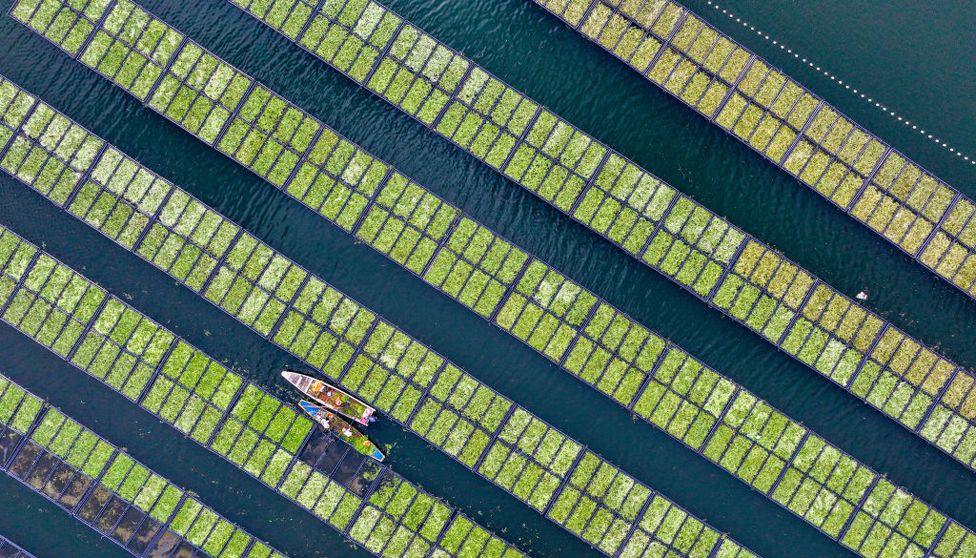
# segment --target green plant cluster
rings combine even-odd
[[[577,479],[560,492],[548,515],[604,552],[612,554],[619,549],[622,556],[708,556],[715,547],[724,544],[720,534],[688,514],[673,503],[659,496],[637,491],[629,501],[620,497],[629,495],[627,491],[609,493],[617,473],[613,468],[602,468],[598,461],[588,460],[588,453],[573,476]],[[640,508],[647,499],[651,500],[637,525],[636,512],[632,512],[634,504]],[[615,507],[609,508],[599,503],[609,497],[617,499]]]
[[[263,86],[255,86],[243,101],[238,113],[218,142],[218,149],[279,187],[283,185],[312,143],[321,126],[316,120],[272,93]]]
[[[547,110],[540,109],[537,117],[521,142],[516,147],[511,159],[503,169],[487,159],[483,159],[516,182],[563,211],[568,213],[578,201],[586,186],[607,154],[607,149]],[[439,126],[438,131],[444,133]]]
[[[424,275],[423,279],[485,318],[492,316],[499,306],[528,261],[528,254],[479,223],[467,217],[462,217],[440,249]]]
[[[458,215],[460,211],[397,172],[393,172],[370,205],[362,223],[355,231],[356,236],[390,258],[417,274],[421,274],[428,264]]]
[[[305,25],[309,20],[314,9],[318,3],[317,0],[288,0],[284,1],[266,0],[241,0],[234,3],[243,9],[248,10],[262,18],[275,24],[276,28],[293,40],[297,38]]]
[[[210,282],[205,287],[205,297],[263,335],[270,333],[291,300],[303,283],[306,272],[247,233],[242,233],[229,249],[224,260]]]
[[[912,255],[918,257],[921,262],[971,295],[976,292],[973,287],[976,282],[976,257],[972,254],[976,246],[976,222],[972,218],[976,205],[896,152],[891,152],[885,158],[851,211],[853,215]],[[921,247],[931,237],[929,244]]]
[[[344,532],[362,503],[361,498],[341,485],[338,481],[332,479],[299,460],[294,463],[278,489],[285,496],[311,512],[320,519],[337,529]]]
[[[579,25],[593,1],[591,0],[540,0],[537,2],[547,10],[556,15],[574,27]]]
[[[125,158],[114,148],[108,148],[96,163],[89,180],[82,184],[66,209],[113,240],[131,249],[143,233],[171,187],[167,182],[138,167],[132,160]],[[120,196],[133,205],[118,203],[116,198]],[[54,202],[57,198],[47,195]]]
[[[148,383],[152,380],[156,368],[174,341],[173,334],[113,297],[109,297],[102,310],[88,328],[82,341],[68,358],[77,366],[91,375],[103,381],[133,401],[137,400]]]
[[[450,509],[441,502],[410,484],[394,477],[385,477],[370,497],[368,503],[349,531],[350,536],[374,552],[389,556],[424,557],[436,542],[453,514]]]
[[[388,322],[379,319],[362,346],[361,353],[355,356],[345,375],[341,377],[342,385],[358,393],[369,403],[405,425],[437,374],[445,365],[445,359]]]
[[[374,315],[315,277],[311,277],[288,312],[272,339],[288,351],[332,376],[337,376],[352,357],[356,346],[366,333],[375,319]],[[356,340],[351,344],[343,339],[347,334]]]
[[[11,15],[47,38],[62,45],[65,50],[74,56],[94,30],[96,24],[112,0],[91,0],[77,9],[61,0],[26,0],[18,3],[12,11]]]
[[[472,556],[502,558],[515,558],[523,556],[521,552],[460,514],[454,513],[441,502],[401,479],[385,476],[349,529],[349,536],[376,554],[391,557],[420,558],[426,556]]]
[[[291,37],[309,50],[339,68],[361,84],[375,65],[382,49],[389,43],[401,22],[399,18],[378,4],[369,0],[327,0],[311,14],[311,20],[301,38],[297,36],[300,27],[296,18],[291,29],[285,30],[282,25],[282,32],[288,35],[294,30],[296,36]],[[287,0],[273,2],[286,10],[292,2]],[[246,9],[247,0],[235,0],[236,4]],[[304,16],[306,11],[302,10],[300,15]]]
[[[130,91],[144,101],[162,73],[164,66],[172,56],[182,40],[182,35],[151,16],[128,0],[119,0],[100,29],[96,32],[80,58],[81,62],[107,76],[121,86]]]
[[[211,508],[193,496],[187,496],[173,518],[170,529],[207,554],[216,558],[235,558],[242,557],[253,558],[274,556],[283,558],[283,555],[260,542],[245,555],[253,538],[248,534],[221,516]]]
[[[576,328],[576,340],[571,349],[564,357],[563,364],[565,369],[626,407],[631,406],[639,390],[654,367],[665,345],[664,340],[640,324],[605,302],[600,302],[587,323]]]
[[[409,428],[468,467],[474,469],[479,458],[491,442],[496,431],[512,403],[452,364],[447,362],[437,375],[435,383],[430,387],[429,396],[422,399],[409,424]]]
[[[868,495],[863,507],[858,511],[841,541],[846,546],[866,556],[894,557],[907,556],[923,556],[928,548],[932,545],[946,520],[944,516],[884,479],[880,479]]]
[[[104,291],[46,255],[41,255],[27,274],[23,284],[9,304],[2,318],[61,356],[67,356],[82,335],[86,326],[94,316],[106,295]],[[28,264],[18,259],[25,251],[19,247],[6,267],[9,271],[20,263]],[[16,238],[5,237],[3,241],[16,242]]]
[[[9,101],[6,109],[10,114],[5,120],[12,124],[19,121],[23,124],[0,163],[0,167],[59,204],[66,200],[85,171],[92,165],[97,154],[104,142],[45,104],[41,104],[27,117],[28,97],[19,95]]]
[[[196,441],[205,444],[211,439],[221,419],[243,382],[240,376],[231,372],[182,340],[178,340],[175,346],[160,368],[160,373],[141,402],[142,406]]]
[[[701,451],[703,445],[719,421],[726,406],[736,393],[738,388],[734,383],[708,368],[676,347],[668,346],[665,350],[663,340],[657,352],[664,353],[652,376],[633,404],[632,411],[680,440],[696,451]],[[706,454],[713,461],[717,461],[713,456]]]
[[[175,59],[148,101],[150,106],[193,133],[198,134],[209,143],[215,142],[231,114],[239,105],[253,80],[217,58],[195,43],[188,42],[175,55]]]
[[[567,279],[552,268],[538,260],[532,260],[519,280],[514,291],[505,301],[495,320],[496,324],[538,350],[557,363],[575,335],[575,329],[583,325],[598,301],[593,294]]]
[[[504,163],[510,158],[520,161],[516,168],[509,165],[510,173],[525,174],[533,179],[537,188],[552,163],[542,155],[539,162],[529,168],[537,149],[527,148],[512,155],[523,133],[539,111],[538,105],[479,68],[472,67],[450,104],[439,121],[434,123],[438,132],[496,169],[502,170]],[[560,167],[554,174],[553,182],[559,177],[566,178],[567,169]]]
[[[99,480],[100,485],[163,524],[167,523],[182,498],[184,491],[173,485],[166,479],[136,461],[123,451],[116,452],[105,440],[99,440],[107,449],[109,457],[114,457]],[[85,429],[88,435],[95,437],[93,433]],[[52,410],[49,414],[56,412]]]
[[[10,429],[22,435],[26,434],[35,421],[43,406],[43,402],[38,398],[11,381],[4,376],[0,374],[0,425]]]
[[[31,244],[23,241],[20,237],[0,226],[0,298],[9,305],[11,296],[32,265],[34,259],[38,254],[38,250]],[[0,303],[0,308],[4,307]]]
[[[935,549],[932,550],[932,556],[940,558],[948,558],[958,556],[971,556],[976,555],[976,535],[956,523],[950,523]]]
[[[499,434],[479,466],[478,471],[539,511],[544,512],[566,477],[582,449],[579,444],[520,407],[516,407],[505,422]]]
[[[686,197],[680,197],[666,216],[663,224],[648,245],[642,257],[644,261],[681,284],[690,288],[700,296],[707,297],[722,275],[725,268],[744,241],[745,235],[700,205]]]
[[[710,555],[708,549],[718,546],[714,553],[715,557],[755,558],[755,554],[726,537],[722,536],[659,495],[655,495],[647,505],[647,508],[630,541],[622,550],[620,556],[630,558],[653,556],[693,556]]]
[[[614,12],[614,5],[620,1],[603,1],[595,0],[591,13],[579,31],[593,40],[634,68],[646,69],[661,48],[661,43],[654,35],[645,33],[642,23],[648,21],[652,23],[653,19],[636,20]],[[583,21],[588,5],[580,0],[563,1],[562,3],[553,1],[545,3],[541,2],[547,10],[557,15],[576,28]],[[630,11],[634,12],[633,2],[628,0]]]
[[[675,190],[618,155],[611,154],[601,169],[592,186],[587,189],[573,215],[580,222],[607,236],[630,253],[639,256],[675,197]],[[659,253],[658,260],[664,256]]]
[[[248,384],[220,428],[209,447],[255,477],[275,487],[284,474],[287,467],[313,427],[312,421],[296,411],[292,405],[287,405],[252,384]]]
[[[15,134],[30,112],[36,98],[5,78],[0,78],[0,126],[0,142],[6,144]]]
[[[321,133],[303,160],[293,179],[286,186],[287,193],[350,233],[365,210],[369,201],[380,186],[388,170],[387,165],[373,157],[335,132],[321,124]]]
[[[405,24],[395,37],[386,56],[381,59],[374,73],[365,86],[427,125],[432,125],[449,101],[469,66],[469,61],[410,24]]]

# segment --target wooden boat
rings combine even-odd
[[[357,452],[381,462],[385,459],[385,455],[369,439],[346,420],[325,408],[303,400],[299,404],[303,411],[324,428],[353,447]]]
[[[375,409],[340,389],[313,377],[286,369],[281,374],[287,381],[304,394],[317,403],[336,413],[343,415],[365,426],[371,422]]]

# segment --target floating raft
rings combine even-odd
[[[358,452],[379,462],[384,460],[385,456],[370,439],[341,417],[331,412],[325,408],[306,401],[301,401],[299,405],[312,419],[326,430],[349,444]]]
[[[358,399],[342,390],[308,375],[286,370],[281,373],[282,377],[286,379],[290,384],[310,398],[329,409],[353,420],[364,426],[368,426],[374,413],[375,409],[367,405]]]

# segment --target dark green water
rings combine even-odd
[[[457,363],[764,556],[845,556],[847,551],[658,431],[638,423],[529,349],[269,187],[5,17],[0,23],[0,71],[243,225],[341,289],[385,315]],[[145,5],[222,56],[267,83],[349,137],[681,345],[948,514],[976,529],[976,475],[671,284],[339,75],[222,0],[146,0]],[[873,308],[966,366],[976,367],[976,305],[864,228],[526,0],[391,0],[388,5],[644,166],[778,248],[850,295],[868,288]],[[957,148],[976,153],[976,90],[972,86],[976,13],[964,3],[939,2],[939,12],[906,0],[884,2],[730,3],[729,7],[843,77],[851,77],[897,111],[945,136]],[[335,532],[5,326],[0,326],[0,370],[64,409],[175,482],[194,490],[223,514],[292,556],[359,556]],[[0,178],[0,221],[96,280],[213,355],[235,365],[249,377],[284,394],[275,374],[290,358],[172,281],[7,177]],[[584,544],[401,429],[380,422],[372,435],[393,446],[390,462],[398,470],[537,556],[596,556]],[[976,196],[975,169],[779,53],[769,42],[756,40],[697,0],[690,4],[874,131],[970,196]],[[121,551],[6,477],[0,480],[0,530],[39,556],[122,556]]]

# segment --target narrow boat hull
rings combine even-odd
[[[364,426],[369,424],[376,410],[353,396],[334,386],[310,376],[285,369],[281,374],[289,383],[308,397],[329,410],[342,415]]]
[[[371,440],[341,417],[325,408],[306,401],[301,401],[299,404],[303,411],[322,427],[347,443],[358,452],[377,461],[382,462],[386,457]]]

